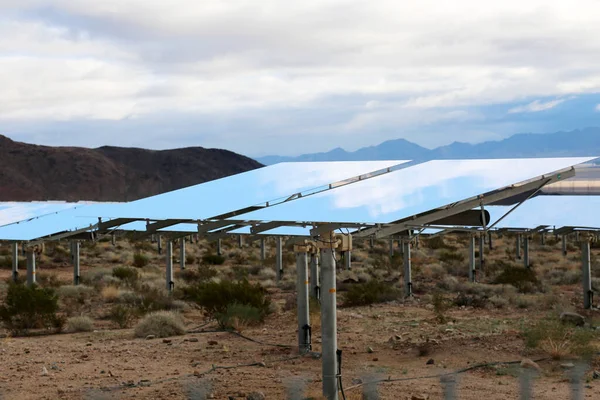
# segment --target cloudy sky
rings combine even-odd
[[[16,140],[55,145],[101,146],[105,144],[159,148],[186,146],[222,147],[253,156],[270,154],[289,155],[327,150],[339,146],[352,150],[393,138],[404,138],[430,148],[457,140],[475,142],[500,139],[519,132],[549,132],[600,125],[600,0],[402,1],[305,0],[298,2],[275,0],[196,1],[192,0],[0,0],[0,132]]]

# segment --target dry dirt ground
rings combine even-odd
[[[132,329],[118,329],[102,316],[107,306],[101,296],[96,296],[79,312],[94,317],[96,330],[90,332],[11,337],[5,333],[0,341],[0,399],[201,399],[204,392],[216,399],[245,398],[252,392],[262,392],[267,399],[286,399],[289,388],[303,387],[307,396],[318,398],[321,386],[321,360],[309,356],[299,357],[295,349],[296,333],[295,309],[287,304],[293,296],[293,259],[287,258],[287,278],[277,287],[272,281],[271,251],[265,268],[250,278],[264,283],[278,307],[263,325],[244,329],[242,335],[263,343],[257,343],[228,332],[198,332],[218,328],[206,321],[198,307],[190,306],[182,310],[188,330],[197,332],[171,338],[166,342],[161,339],[135,339]],[[382,399],[442,399],[442,388],[439,377],[427,378],[483,363],[519,361],[524,358],[539,359],[542,370],[534,385],[535,399],[568,399],[570,387],[567,373],[561,367],[567,360],[553,360],[541,349],[526,349],[522,333],[523,327],[539,318],[566,310],[581,312],[581,290],[578,284],[556,278],[553,285],[540,293],[525,295],[510,291],[506,293],[506,302],[499,301],[484,308],[452,307],[444,312],[445,322],[440,324],[433,309],[431,294],[452,271],[467,267],[464,260],[448,262],[440,261],[440,249],[432,249],[423,244],[414,253],[416,298],[362,307],[343,307],[343,280],[354,275],[377,276],[378,264],[387,257],[385,243],[372,250],[365,246],[356,249],[352,273],[340,273],[340,306],[338,310],[339,348],[343,350],[343,381],[348,399],[361,399],[362,388],[354,387],[361,382],[389,378],[406,380],[379,384],[379,392]],[[519,365],[501,365],[475,369],[457,376],[458,399],[519,399]],[[131,265],[132,246],[121,240],[115,249],[106,242],[82,248],[82,270],[87,271],[119,265]],[[532,255],[541,280],[552,280],[554,270],[577,271],[577,249],[571,248],[571,258],[562,259],[559,244],[534,247]],[[217,268],[230,273],[233,265],[256,265],[257,246],[239,251],[233,241],[226,244],[227,264]],[[49,272],[67,284],[72,275],[72,268],[53,251],[45,249],[51,254],[40,261],[40,273]],[[592,379],[592,371],[600,369],[599,359],[593,356],[584,382],[585,398],[600,399],[600,380]],[[488,264],[497,259],[511,259],[511,239],[497,240],[495,250],[488,254]],[[320,352],[319,313],[312,314],[314,352]],[[211,250],[208,243],[188,245],[190,260]],[[449,239],[456,247],[451,251],[464,252],[463,239]],[[383,279],[401,279],[399,272],[388,269]],[[150,265],[162,266],[163,258],[152,253]],[[1,269],[0,277],[3,281],[9,278],[10,270]],[[588,321],[595,321],[595,312],[587,312]],[[162,284],[161,276],[147,276]],[[270,344],[291,345],[290,349]],[[0,293],[4,298],[6,284]]]

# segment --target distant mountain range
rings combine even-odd
[[[71,201],[87,200],[100,201],[129,201],[197,184],[261,167],[259,163],[247,157],[225,150],[196,147],[159,151],[131,148],[111,147],[107,146],[94,149],[74,147],[50,147],[16,142],[0,134],[0,201],[66,200]]]
[[[255,159],[261,163],[267,165],[290,161],[352,161],[402,159],[420,160],[443,159],[503,158],[552,157],[600,155],[600,127],[592,127],[568,132],[559,132],[547,134],[518,134],[500,141],[491,141],[478,144],[472,144],[457,142],[430,150],[408,141],[404,139],[390,140],[375,146],[365,147],[353,152],[348,152],[341,148],[322,153],[306,154],[295,157],[267,156]]]

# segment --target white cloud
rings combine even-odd
[[[315,109],[346,115],[343,121],[319,119],[306,129],[321,133],[337,126],[337,134],[348,134],[348,127],[373,128],[402,120],[403,126],[419,127],[435,120],[457,116],[452,110],[437,112],[427,110],[522,101],[527,98],[561,97],[550,102],[535,101],[510,112],[533,112],[556,107],[568,95],[600,91],[597,66],[600,62],[600,3],[592,0],[579,0],[577,6],[566,2],[541,0],[482,3],[472,0],[461,0],[446,4],[433,0],[361,2],[354,0],[314,0],[290,3],[277,0],[202,2],[190,0],[161,1],[157,0],[1,0],[0,5],[0,84],[3,88],[0,106],[0,131],[6,121],[90,121],[173,116],[175,112],[231,119],[260,112],[265,126],[280,126],[281,135],[294,130],[295,121],[282,121],[276,110]],[[361,98],[359,103],[346,104],[342,99]]]
[[[554,108],[559,105],[565,101],[565,99],[556,99],[550,101],[544,102],[538,101],[540,100],[535,100],[528,104],[523,106],[515,107],[509,110],[509,113],[521,113],[536,112],[545,111]]]
[[[596,111],[600,112],[600,104],[597,104],[595,108]]]

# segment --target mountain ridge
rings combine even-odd
[[[256,160],[266,165],[282,162],[305,161],[356,161],[398,159],[427,160],[436,159],[506,158],[545,157],[576,156],[600,155],[600,127],[589,127],[583,129],[542,134],[532,133],[520,133],[499,141],[489,141],[476,144],[456,142],[433,149],[428,149],[404,139],[388,140],[377,145],[365,147],[352,152],[348,152],[339,147],[331,151],[311,154],[305,154],[294,157],[268,156],[255,158]]]

